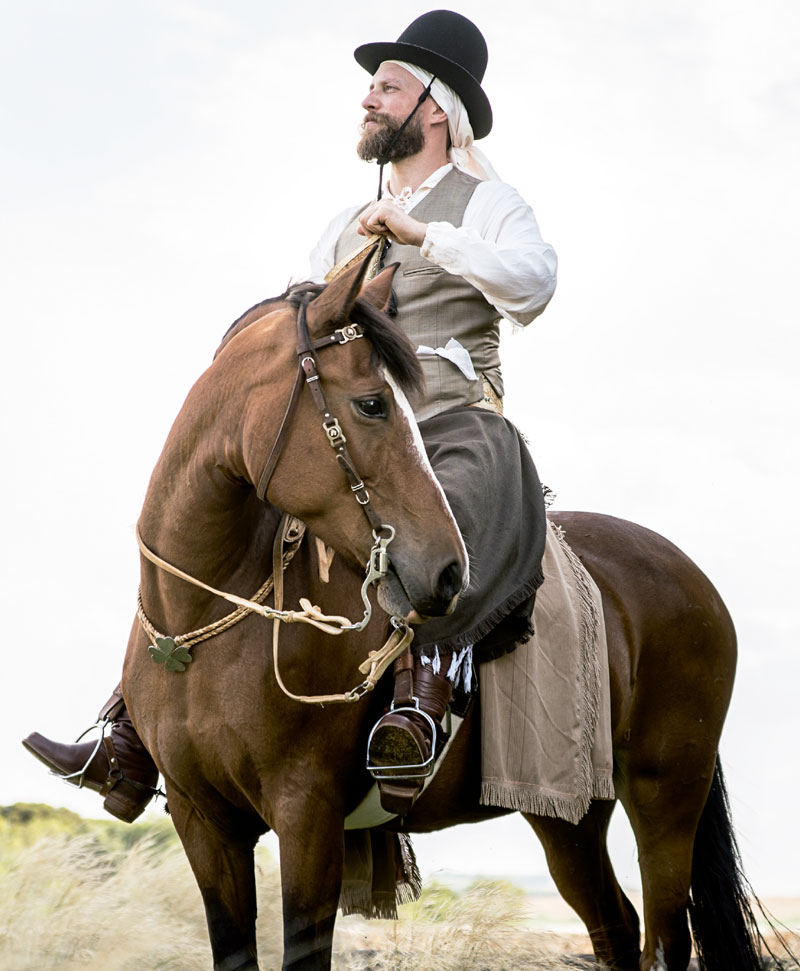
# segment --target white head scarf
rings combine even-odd
[[[458,94],[448,85],[436,78],[432,86],[430,96],[447,115],[451,144],[449,159],[455,167],[481,179],[500,181],[499,177],[482,151],[475,146],[473,132],[464,104]],[[396,65],[410,73],[427,88],[434,75],[418,66],[405,62],[395,60],[384,62]]]

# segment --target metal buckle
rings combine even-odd
[[[363,481],[359,480],[357,484],[351,486],[351,489],[358,503],[362,505],[367,505],[370,501],[370,497]]]
[[[346,444],[347,440],[339,424],[338,419],[334,418],[323,422],[323,427],[330,443],[332,447],[337,448]]]
[[[357,325],[348,325],[335,331],[333,335],[337,337],[337,342],[340,344],[345,344],[359,338],[365,336]]]

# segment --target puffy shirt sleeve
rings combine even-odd
[[[501,315],[518,325],[527,325],[544,310],[556,288],[557,258],[553,247],[543,241],[532,209],[512,187],[498,181],[486,181],[477,186],[465,212],[462,226],[457,228],[446,222],[430,222],[420,254],[448,271],[462,277],[478,289]]]

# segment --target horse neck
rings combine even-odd
[[[225,423],[217,414],[212,428],[185,430],[179,416],[152,476],[139,522],[140,538],[157,556],[206,584],[242,596],[251,597],[265,581],[271,569],[271,548],[280,513],[257,499],[251,485],[237,479],[237,428],[225,429]],[[225,600],[170,574],[142,555],[141,593],[145,612],[156,627],[173,636],[204,625],[234,609]]]

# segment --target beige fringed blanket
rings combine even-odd
[[[543,562],[544,582],[538,591],[533,616],[536,632],[530,640],[502,658],[481,665],[479,675],[482,719],[482,803],[542,815],[551,816],[577,823],[585,813],[592,798],[614,799],[607,647],[599,589],[565,540],[562,528],[549,521]]]

